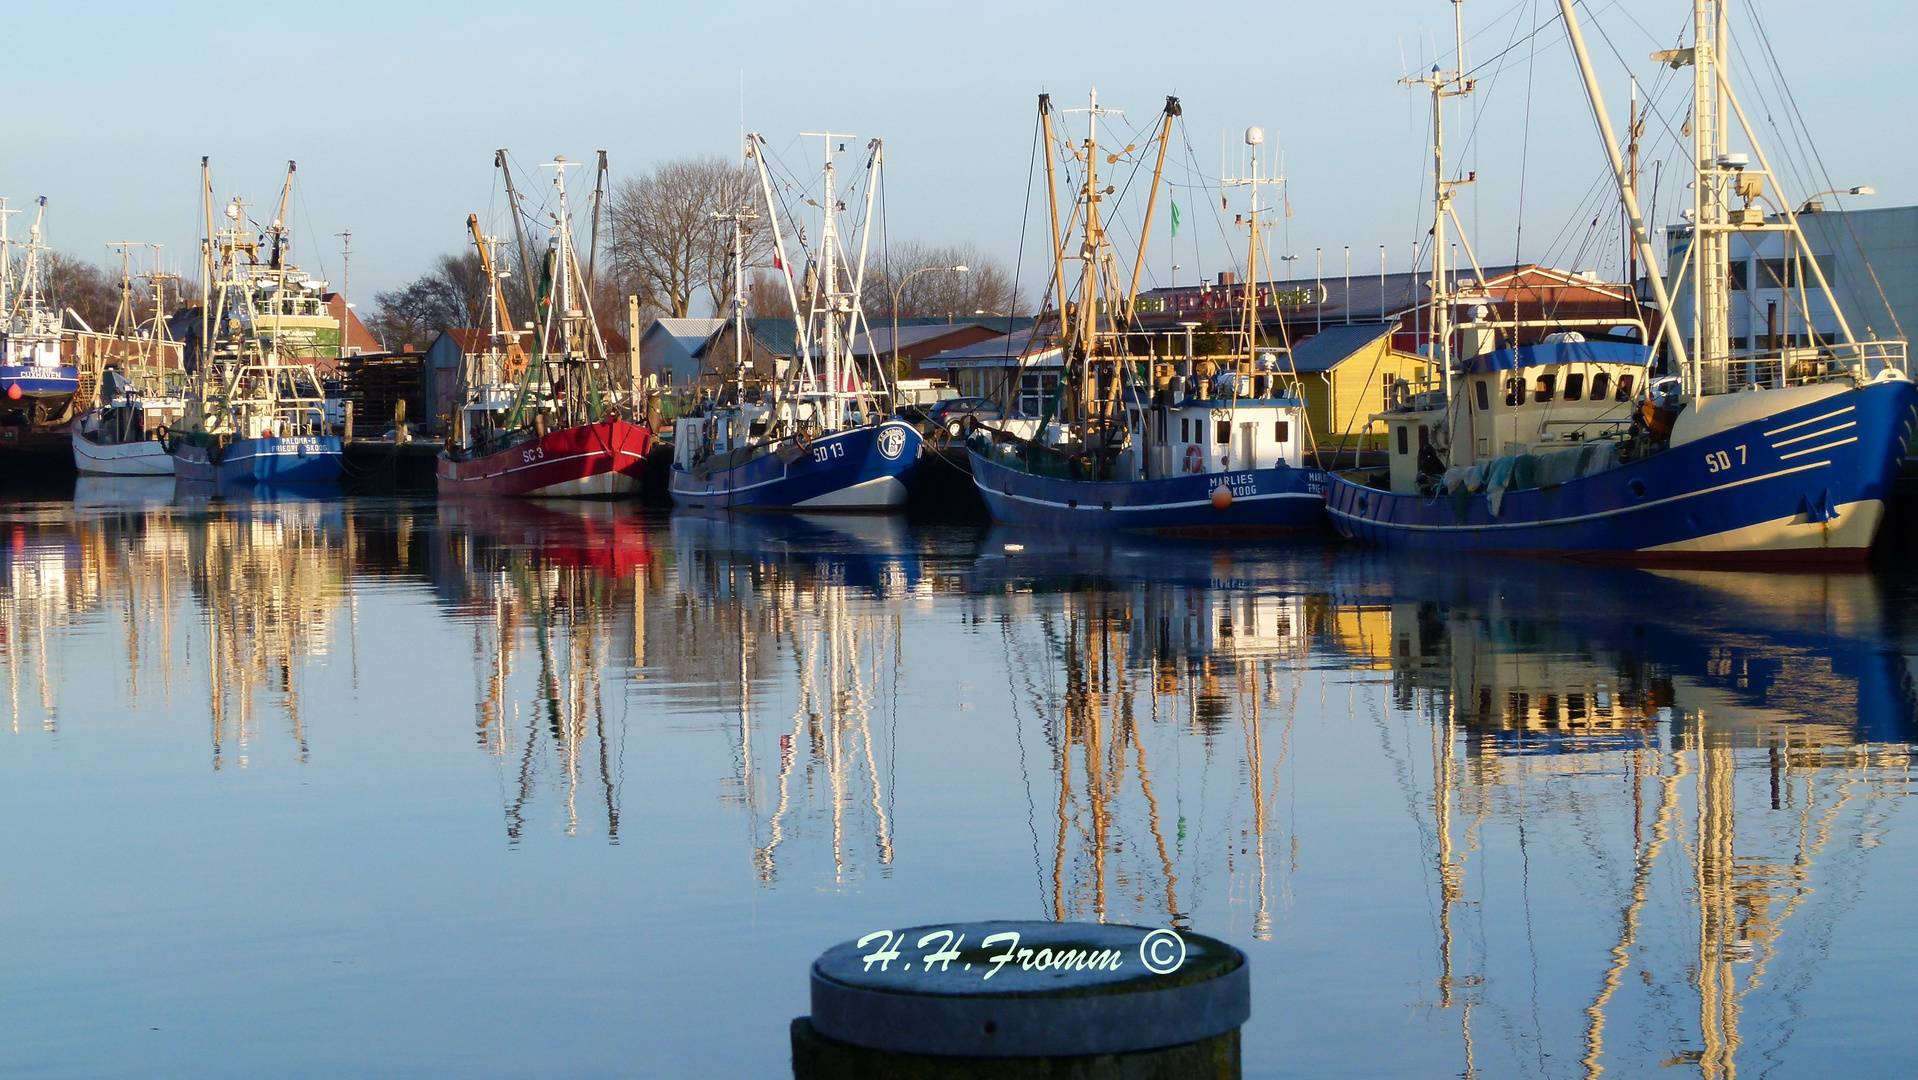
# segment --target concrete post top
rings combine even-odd
[[[1249,1015],[1249,975],[1245,954],[1223,941],[1177,929],[1083,923],[996,921],[877,930],[829,949],[812,966],[812,1024],[822,1035],[855,1045],[907,1053],[977,1056],[1043,1056],[1111,1053],[1194,1042],[1238,1028]]]

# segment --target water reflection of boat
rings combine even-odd
[[[671,531],[682,574],[705,567],[709,581],[716,582],[722,566],[744,563],[777,565],[786,573],[797,573],[892,598],[923,588],[926,582],[909,526],[895,515],[771,515],[682,508],[672,516]]]
[[[1385,646],[1398,658],[1425,655],[1434,639],[1446,642],[1452,656],[1451,682],[1475,687],[1474,717],[1499,716],[1515,740],[1525,732],[1595,732],[1594,697],[1606,683],[1658,695],[1657,706],[1715,714],[1746,738],[1782,723],[1819,731],[1826,742],[1906,741],[1918,736],[1918,699],[1900,657],[1883,643],[1892,634],[1881,585],[1870,576],[1770,575],[1755,579],[1717,574],[1508,562],[1460,573],[1455,564],[1400,555],[1389,562],[1364,552],[1334,560],[1334,581],[1364,581],[1372,596],[1356,604],[1390,611],[1392,641]],[[1539,669],[1559,680],[1571,663],[1585,665],[1592,685],[1574,697],[1506,685]]]
[[[571,567],[589,567],[613,573],[629,573],[652,560],[647,514],[633,503],[564,500],[534,501],[449,497],[441,500],[438,509],[441,522],[475,543],[499,549],[511,549],[555,565]]]
[[[1802,990],[1829,949],[1837,920],[1857,898],[1886,803],[1907,793],[1913,696],[1896,657],[1887,654],[1884,605],[1875,579],[1854,577],[1735,578],[1508,564],[1459,573],[1401,558],[1389,568],[1340,566],[1337,579],[1371,582],[1351,607],[1369,609],[1384,626],[1364,644],[1391,670],[1395,704],[1422,717],[1431,737],[1393,738],[1387,747],[1406,778],[1430,775],[1431,787],[1409,803],[1432,860],[1438,968],[1433,1006],[1458,1012],[1463,1075],[1476,1075],[1474,1013],[1539,1015],[1536,946],[1515,908],[1530,901],[1497,884],[1502,859],[1562,859],[1529,871],[1545,878],[1569,872],[1582,900],[1561,918],[1592,914],[1589,939],[1559,933],[1554,959],[1583,956],[1592,994],[1578,1013],[1534,1021],[1524,1051],[1579,1058],[1584,1076],[1686,1064],[1710,1079],[1735,1077],[1740,1057],[1775,1063],[1792,1036]],[[1607,1030],[1633,1033],[1607,1044]]]
[[[522,844],[535,823],[543,790],[559,793],[567,836],[592,833],[603,815],[603,837],[618,844],[625,722],[617,695],[609,705],[606,685],[646,666],[647,582],[658,566],[648,539],[646,514],[631,504],[566,500],[549,502],[471,498],[442,499],[437,508],[441,528],[430,531],[428,560],[437,594],[473,632],[475,735],[499,768],[507,843]]]
[[[347,526],[337,503],[298,499],[262,500],[259,506],[184,516],[177,526],[184,534],[185,576],[199,605],[208,640],[203,655],[209,687],[214,768],[221,768],[230,750],[237,750],[237,764],[246,766],[249,745],[258,735],[262,691],[278,709],[304,763],[308,750],[300,678],[308,659],[330,652],[335,623],[348,603],[346,583]]]
[[[338,481],[272,481],[216,480],[180,478],[174,484],[175,499],[183,504],[206,505],[215,502],[237,505],[308,501],[335,501],[342,495]]]
[[[75,509],[94,508],[123,508],[164,506],[173,500],[177,483],[170,473],[164,476],[115,476],[82,474],[76,478],[73,499]]]
[[[1303,589],[1312,565],[1279,547],[1247,560],[1217,544],[1110,535],[1052,536],[995,528],[967,581],[983,622],[997,623],[1004,638],[1023,764],[1029,724],[1046,749],[1054,792],[1032,797],[1053,819],[1043,841],[1035,825],[1035,861],[1048,917],[1184,924],[1208,903],[1208,873],[1222,851],[1229,876],[1226,904],[1249,915],[1251,935],[1264,940],[1272,934],[1273,905],[1296,858],[1296,839],[1273,823],[1312,640],[1320,634],[1323,606]],[[1186,790],[1204,790],[1214,768],[1244,779],[1215,801],[1186,804]],[[1187,740],[1197,740],[1204,753],[1186,755]]]

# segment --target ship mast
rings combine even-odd
[[[12,292],[13,280],[11,256],[11,244],[7,219],[12,215],[21,212],[7,208],[8,199],[0,196],[0,312],[6,312],[11,310],[9,299]],[[8,331],[10,327],[0,327],[0,331]]]
[[[1445,132],[1442,106],[1446,99],[1471,94],[1475,81],[1463,78],[1464,42],[1462,27],[1462,0],[1451,0],[1454,7],[1455,37],[1454,69],[1444,71],[1436,61],[1428,75],[1404,79],[1402,83],[1428,87],[1432,100],[1434,223],[1432,234],[1432,270],[1429,286],[1431,319],[1430,323],[1428,361],[1447,374],[1451,371],[1452,299],[1447,267],[1448,244],[1446,222],[1454,213],[1452,202],[1454,189],[1475,182],[1473,175],[1461,180],[1447,180],[1445,168]]]

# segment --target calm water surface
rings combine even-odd
[[[1918,974],[1911,783],[1916,578],[1612,572],[1503,561],[1425,563],[1347,549],[1059,539],[892,521],[670,517],[625,506],[451,505],[397,501],[209,500],[83,481],[74,499],[0,504],[0,1074],[10,1077],[182,1076],[787,1077],[787,1022],[807,1011],[806,966],[826,946],[876,930],[963,919],[1056,918],[1184,926],[1236,942],[1255,965],[1245,1072],[1262,1077],[1896,1076],[1918,1071],[1906,1024]]]

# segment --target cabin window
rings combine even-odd
[[[1181,417],[1181,443],[1188,443],[1192,441],[1190,430],[1190,418]]]
[[[1476,393],[1478,408],[1481,412],[1490,410],[1488,380],[1481,379],[1476,381]]]
[[[1513,377],[1508,379],[1506,383],[1505,404],[1509,406],[1521,406],[1525,404],[1526,396],[1525,380],[1521,377]]]
[[[1409,426],[1402,424],[1395,427],[1397,444],[1396,453],[1402,456],[1409,453]]]
[[[1609,383],[1610,376],[1608,372],[1601,371],[1593,374],[1589,399],[1595,401],[1603,400],[1607,395],[1610,388]]]
[[[1567,373],[1564,390],[1564,400],[1569,401],[1582,400],[1585,378],[1584,373]]]
[[[1635,376],[1631,374],[1620,374],[1613,400],[1620,402],[1625,402],[1631,400]]]
[[[1168,433],[1169,418],[1167,413],[1162,409],[1157,411],[1158,427],[1157,435],[1160,441],[1164,442]]]
[[[1018,405],[1021,417],[1040,417],[1058,389],[1059,377],[1057,373],[1047,372],[1027,372],[1020,375]]]
[[[1274,434],[1275,443],[1284,444],[1289,441],[1289,422],[1285,420],[1275,421]]]
[[[1130,410],[1129,413],[1131,429],[1136,432],[1140,431],[1140,415],[1138,410]]]
[[[1228,445],[1231,437],[1231,427],[1229,421],[1221,420],[1216,423],[1216,442],[1220,445]]]
[[[1556,373],[1546,373],[1538,376],[1535,389],[1535,400],[1539,402],[1548,402],[1554,399],[1556,392],[1557,377]]]

